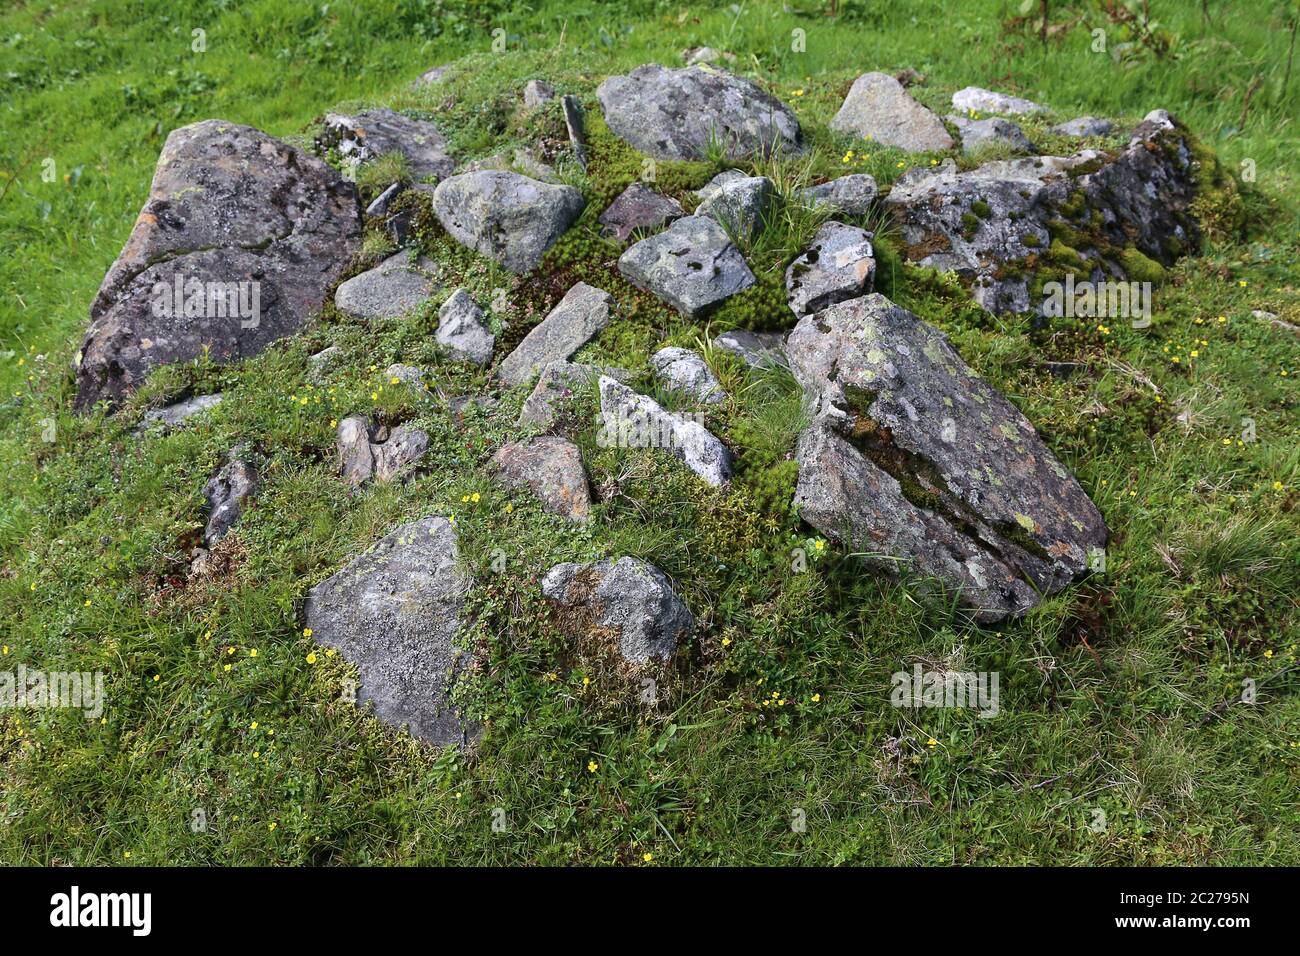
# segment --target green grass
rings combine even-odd
[[[314,4],[92,0],[75,3],[11,3],[0,16],[0,457],[0,666],[105,672],[108,705],[101,724],[71,712],[0,712],[0,862],[29,864],[520,863],[1002,864],[1292,864],[1300,863],[1300,682],[1296,679],[1300,456],[1296,336],[1250,316],[1262,308],[1300,325],[1296,137],[1300,76],[1283,89],[1289,21],[1281,3],[1212,2],[1208,28],[1196,4],[1150,0],[1176,58],[1139,51],[1123,65],[1090,50],[1094,26],[1125,40],[1091,2],[1052,3],[1055,21],[1084,18],[1043,47],[1015,1],[841,3],[838,20],[810,1],[692,8],[660,3],[357,1]],[[943,113],[952,90],[975,83],[1049,103],[1063,119],[1087,113],[1132,121],[1161,106],[1185,121],[1235,178],[1251,159],[1258,180],[1240,184],[1250,222],[1243,234],[1226,214],[1200,257],[1182,260],[1157,288],[1151,329],[1058,318],[1046,326],[982,313],[951,279],[901,264],[896,238],[880,229],[878,289],[945,330],[968,362],[1020,407],[1097,502],[1113,532],[1105,571],[1000,628],[967,625],[943,596],[867,574],[856,557],[821,546],[790,511],[793,441],[805,412],[788,375],[749,376],[728,355],[704,350],[732,396],[708,421],[737,453],[737,479],[726,493],[705,488],[670,458],[595,444],[595,395],[578,395],[560,423],[580,444],[601,503],[582,531],[497,488],[486,465],[514,428],[521,389],[457,422],[382,373],[397,360],[426,368],[432,390],[453,396],[482,390],[484,374],[441,360],[432,345],[438,299],[404,320],[361,326],[328,310],[302,335],[234,368],[195,361],[159,370],[117,415],[72,416],[72,363],[98,284],[128,235],[168,131],[213,115],[306,144],[325,110],[378,103],[435,117],[460,158],[565,141],[557,102],[528,117],[515,109],[523,82],[538,75],[585,101],[592,140],[589,175],[562,170],[590,199],[587,212],[534,275],[519,281],[428,230],[423,249],[484,304],[502,290],[500,349],[509,348],[580,278],[613,293],[619,317],[579,358],[628,368],[634,387],[650,390],[649,355],[663,344],[695,345],[730,326],[790,327],[780,277],[817,219],[791,204],[749,250],[760,284],[697,326],[621,280],[594,218],[642,169],[640,158],[605,130],[593,94],[602,77],[713,45],[796,109],[814,151],[799,163],[738,164],[774,176],[786,191],[844,172],[870,172],[885,186],[918,158],[853,142],[827,125],[859,71],[915,68],[928,77],[913,93]],[[403,519],[454,512],[477,582],[469,641],[482,663],[465,701],[489,728],[477,753],[437,752],[381,726],[341,698],[349,668],[302,635],[305,592]],[[558,634],[535,585],[552,563],[628,553],[652,560],[672,576],[703,628],[672,664],[629,676],[595,647]],[[334,472],[332,421],[359,410],[426,429],[437,468],[414,482],[347,492]],[[250,441],[266,481],[203,579],[184,579],[207,478],[237,441]],[[917,663],[1000,673],[1001,714],[892,708],[889,675]],[[143,411],[185,393],[222,391],[227,399],[207,418],[169,435],[132,436]],[[716,161],[657,164],[657,187],[684,200],[722,167]],[[437,63],[455,62],[444,84],[411,93],[408,81]],[[316,383],[307,356],[332,343],[343,357]],[[1025,129],[1044,148],[1066,148],[1042,120]],[[372,233],[356,272],[388,251]],[[1233,704],[1247,678],[1259,685],[1255,705]],[[792,30],[807,31],[806,53],[791,50]],[[206,30],[206,53],[192,51],[193,29]],[[491,52],[495,27],[505,29],[506,52]],[[655,703],[643,702],[643,677],[656,680]],[[1075,363],[1062,379],[1046,363]]]

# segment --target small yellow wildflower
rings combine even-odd
[[[598,770],[599,766],[597,762],[593,760],[589,760],[587,766],[588,772],[594,773]]]
[[[317,661],[317,656],[313,651],[306,656],[306,662],[309,664],[315,664]]]

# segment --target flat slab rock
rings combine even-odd
[[[341,312],[362,320],[376,320],[396,318],[413,311],[430,298],[438,288],[436,277],[439,271],[435,262],[423,257],[414,262],[406,252],[399,252],[377,266],[341,283],[335,292],[335,306]]]
[[[579,447],[568,439],[552,436],[541,436],[526,442],[507,443],[498,451],[492,462],[508,486],[515,488],[526,488],[542,503],[544,510],[580,523],[589,519],[592,502],[589,486]]]
[[[524,384],[551,362],[565,361],[609,324],[612,298],[607,292],[580,281],[573,286],[542,321],[534,327],[502,362],[497,372],[498,377],[509,386]]]
[[[979,113],[990,113],[1006,115],[1026,115],[1048,112],[1047,107],[1026,99],[977,87],[970,86],[954,93],[951,100],[954,110]]]
[[[654,231],[687,213],[677,200],[659,193],[642,183],[637,182],[628,186],[601,215],[598,221],[602,226],[601,235],[609,238],[613,238],[620,242],[627,242],[636,230]]]
[[[610,130],[630,145],[653,158],[667,160],[693,160],[705,157],[712,137],[719,138],[729,159],[747,159],[755,153],[792,155],[803,152],[801,129],[795,115],[786,105],[750,81],[702,64],[674,70],[653,63],[633,70],[629,75],[608,77],[596,92]]]
[[[694,417],[668,412],[652,399],[636,392],[607,375],[599,379],[602,427],[597,440],[601,447],[656,448],[675,456],[708,484],[717,487],[729,481],[733,474],[732,457],[726,446]]]
[[[478,739],[482,729],[462,718],[450,697],[468,657],[455,643],[464,622],[464,603],[474,581],[460,566],[456,530],[446,518],[427,517],[396,528],[372,548],[310,591],[306,604],[306,624],[317,644],[334,649],[358,668],[358,706],[373,704],[376,718],[387,724],[407,727],[413,735],[435,745],[466,745]]]
[[[786,272],[786,284],[789,306],[797,317],[819,311],[836,302],[857,297],[871,290],[875,272],[874,251],[868,234],[862,229],[831,220],[820,227],[808,249],[791,263]]]
[[[277,339],[296,333],[323,304],[326,293],[361,243],[361,217],[355,188],[326,164],[255,129],[220,120],[208,120],[174,130],[164,143],[147,199],[124,248],[108,272],[90,309],[91,322],[77,358],[76,408],[83,411],[101,399],[117,406],[157,365],[193,359],[207,350],[215,362],[226,363],[256,355]],[[184,291],[179,308],[174,293],[178,280]]]
[[[424,431],[404,425],[389,429],[371,424],[365,416],[351,415],[338,423],[336,441],[341,473],[347,483],[355,487],[373,479],[380,482],[389,482],[403,473],[427,452],[429,445],[428,436]]]
[[[629,663],[642,664],[653,658],[665,660],[672,656],[681,640],[689,636],[694,627],[694,619],[686,605],[675,593],[666,575],[653,565],[631,556],[588,564],[564,563],[550,569],[541,581],[542,594],[563,609],[562,622],[572,637],[595,631],[616,636],[618,653]]]
[[[830,124],[832,129],[867,138],[883,145],[896,147],[909,152],[942,151],[952,148],[953,140],[938,117],[912,97],[897,79],[887,74],[872,72],[860,76],[853,84],[840,109]]]
[[[756,280],[740,252],[717,222],[706,217],[690,216],[678,219],[665,231],[634,244],[623,253],[618,262],[619,272],[636,286],[657,296],[689,318],[699,317],[728,298],[753,285]]]
[[[535,267],[547,251],[578,217],[585,205],[582,194],[572,187],[545,183],[510,171],[486,170],[451,177],[439,183],[433,194],[434,212],[442,226],[457,242],[497,262],[512,272],[524,273]]]
[[[816,403],[817,417],[800,441],[797,501],[803,519],[845,546],[872,553],[876,566],[889,571],[899,563],[961,592],[961,598],[985,622],[1020,613],[1087,572],[1092,554],[1106,545],[1107,529],[1099,512],[1077,482],[1045,446],[1023,414],[968,367],[941,332],[877,293],[843,302],[801,320],[787,342],[793,373]],[[844,541],[844,527],[850,528],[853,540]]]
[[[402,154],[411,177],[418,179],[434,176],[441,178],[451,175],[456,163],[448,153],[446,140],[433,122],[409,117],[390,109],[381,108],[368,110],[350,115],[338,113],[326,114],[322,142],[339,150],[345,161],[360,165],[391,153]]]
[[[214,393],[185,399],[163,407],[145,411],[137,432],[143,432],[158,425],[165,432],[179,427],[191,418],[203,414],[221,403],[223,397],[221,393]]]

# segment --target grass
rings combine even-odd
[[[1177,57],[1130,49],[1123,64],[1091,50],[1094,26],[1126,40],[1090,3],[1053,4],[1054,19],[1084,18],[1043,47],[1014,2],[841,4],[837,20],[809,0],[691,11],[656,2],[511,4],[384,0],[307,4],[96,0],[58,5],[19,1],[0,14],[4,96],[0,98],[0,455],[0,666],[105,672],[108,704],[101,723],[64,711],[0,711],[0,861],[11,864],[695,864],[1295,864],[1300,861],[1296,487],[1300,484],[1295,335],[1250,315],[1261,308],[1299,324],[1296,128],[1299,80],[1284,88],[1288,23],[1283,4],[1214,3],[1208,28],[1195,4],[1150,3]],[[1104,571],[999,628],[966,624],[944,596],[865,573],[859,556],[835,552],[790,514],[793,440],[805,412],[788,374],[749,375],[728,354],[705,352],[732,396],[707,421],[737,454],[737,479],[727,493],[704,487],[668,457],[596,445],[594,394],[575,396],[560,424],[581,446],[600,503],[581,531],[496,485],[487,466],[495,449],[512,438],[521,389],[455,420],[382,372],[395,361],[424,367],[432,390],[450,397],[483,390],[484,374],[443,360],[432,343],[438,299],[403,320],[360,326],[328,309],[305,333],[233,368],[199,360],[158,370],[118,414],[71,415],[71,365],[96,288],[128,235],[168,130],[213,115],[307,145],[324,111],[378,103],[436,118],[457,157],[479,158],[527,144],[554,160],[566,140],[557,101],[527,116],[515,108],[524,82],[540,76],[586,103],[591,154],[585,214],[534,275],[519,281],[428,230],[422,248],[490,310],[508,349],[579,279],[612,292],[619,316],[578,358],[628,369],[633,387],[650,390],[649,355],[663,344],[695,345],[704,332],[621,280],[594,218],[642,169],[642,160],[605,130],[593,94],[602,77],[703,44],[723,49],[797,111],[812,149],[806,160],[737,165],[778,178],[783,192],[845,172],[870,172],[883,185],[930,159],[853,142],[827,125],[859,71],[915,68],[928,78],[912,92],[943,113],[953,90],[975,83],[1049,103],[1059,115],[1025,125],[1044,149],[1066,148],[1050,123],[1086,113],[1131,121],[1168,107],[1238,176],[1251,159],[1258,178],[1242,184],[1248,228],[1223,228],[1157,286],[1152,327],[987,315],[949,278],[904,265],[888,229],[878,230],[878,289],[945,330],[967,361],[1022,409],[1099,505],[1113,533]],[[342,691],[350,669],[302,635],[305,592],[402,520],[455,513],[475,587],[469,642],[482,662],[466,700],[488,729],[476,754],[431,750],[357,712]],[[535,582],[552,564],[629,553],[662,566],[703,626],[674,662],[635,676],[611,665],[599,647],[565,640],[542,604]],[[347,493],[334,472],[332,421],[356,411],[426,429],[438,467],[412,482]],[[790,327],[781,275],[818,221],[790,203],[749,251],[760,284],[713,315],[707,330]],[[260,496],[201,579],[185,579],[207,479],[236,442],[250,441],[265,479]],[[891,707],[890,675],[914,665],[1000,672],[1000,715]],[[169,434],[132,435],[144,411],[180,395],[220,391],[227,399],[205,418]],[[685,201],[724,164],[658,163],[656,187]],[[453,65],[442,84],[411,92],[409,80],[443,61]],[[314,381],[308,355],[337,344],[341,358]],[[357,272],[388,250],[371,232]],[[1237,704],[1246,680],[1259,687],[1254,705]],[[505,29],[506,52],[491,52],[494,27]],[[387,177],[359,183],[368,200]]]

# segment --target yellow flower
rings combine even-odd
[[[255,658],[258,656],[258,650],[255,648],[249,650],[249,656]]]
[[[313,629],[309,627],[305,627],[302,632],[304,637],[311,637],[313,633]]]
[[[927,746],[932,748],[937,746],[938,741],[932,737],[927,740]]]
[[[584,676],[582,682],[584,687],[590,685],[590,680],[589,676]]]
[[[1248,284],[1247,280],[1239,280],[1238,283],[1239,287],[1246,287]]]
[[[1197,350],[1193,350],[1189,353],[1192,358],[1196,358],[1199,357],[1199,351]]]
[[[317,656],[313,651],[306,656],[306,662],[309,664],[315,664],[317,661]]]
[[[479,502],[481,497],[479,493],[475,492],[470,496],[470,500],[475,503]]]
[[[723,647],[729,646],[732,642],[730,638],[723,638],[721,642]]]
[[[371,395],[371,399],[373,400],[377,400],[378,398],[378,393],[376,392],[372,392]]]
[[[129,859],[132,855],[131,851],[125,851],[124,854],[124,858]]]
[[[815,693],[811,699],[813,703],[819,703],[821,699],[820,693]]]
[[[505,510],[507,514],[512,513],[513,511],[513,503],[507,503]]]
[[[1273,481],[1273,490],[1280,491],[1284,489],[1284,484],[1280,481]]]
[[[160,679],[160,675],[156,674],[155,674],[153,678],[154,683],[155,682],[159,682],[161,678]]]
[[[326,649],[326,657],[331,658],[335,656],[336,652],[332,649]]]
[[[258,723],[257,721],[253,721],[250,725],[250,729],[254,729],[254,730],[258,728]]]
[[[399,377],[393,376],[390,380],[390,385],[398,385],[401,381]]]
[[[277,827],[277,823],[273,821],[268,824],[268,829],[273,832]]]
[[[337,426],[337,420],[335,419],[331,419],[329,424],[331,428],[336,428]]]
[[[588,771],[592,773],[596,772],[599,768],[599,764],[593,760],[589,760],[587,767]]]
[[[653,854],[649,852],[643,853],[643,862],[648,863],[652,862],[654,858]]]
[[[232,667],[232,665],[227,663],[223,667],[223,672],[227,672],[231,671]]]
[[[1267,659],[1271,659],[1274,655],[1273,649],[1266,649],[1263,656]]]
[[[824,550],[825,544],[823,540],[819,539],[814,542],[814,546],[815,550],[820,551]]]

